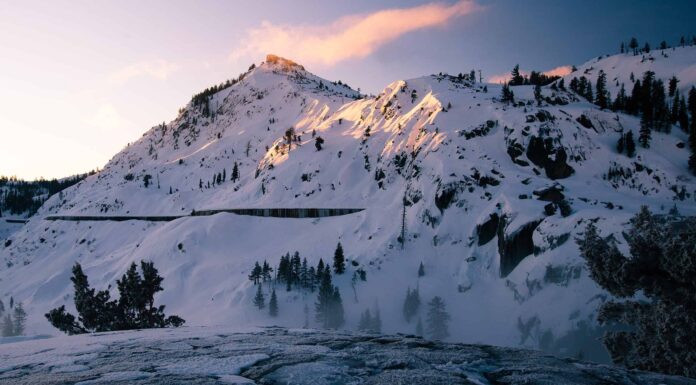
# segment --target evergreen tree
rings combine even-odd
[[[669,97],[673,97],[677,91],[677,86],[679,81],[676,76],[672,76],[669,81],[668,85],[668,89]]]
[[[625,143],[626,155],[630,158],[632,158],[635,154],[635,149],[636,149],[632,131],[630,131],[626,134],[625,139]]]
[[[419,278],[424,276],[425,275],[425,271],[424,266],[422,262],[421,261],[418,270],[418,276]]]
[[[248,275],[249,280],[253,281],[254,285],[258,284],[261,278],[262,278],[263,270],[261,266],[257,261],[254,266],[249,276]]]
[[[696,322],[696,282],[693,278],[696,272],[696,217],[676,218],[669,216],[655,216],[644,206],[631,220],[631,228],[623,236],[628,243],[629,257],[624,256],[617,246],[613,237],[602,238],[593,222],[588,225],[583,236],[578,242],[581,255],[585,260],[592,279],[616,299],[604,303],[599,309],[598,322],[609,325],[603,341],[614,362],[631,368],[696,377],[696,336],[693,332],[693,326]],[[641,293],[637,300],[636,293]],[[622,327],[613,328],[614,324]]]
[[[683,131],[688,133],[689,131],[689,120],[687,107],[686,102],[684,97],[682,97],[681,99],[680,97],[680,102],[678,120],[679,125],[682,130]]]
[[[621,83],[620,89],[618,93],[616,98],[613,103],[612,108],[615,111],[621,111],[626,110],[627,106],[626,107],[627,99],[625,88],[623,83]]]
[[[667,105],[664,84],[661,79],[654,81],[652,89],[652,94],[650,99],[653,106],[653,126],[657,131],[669,133],[671,131],[670,116],[670,112]]]
[[[407,322],[410,322],[411,318],[417,314],[421,303],[419,292],[417,288],[413,290],[407,287],[407,292],[406,297],[404,301],[403,308],[403,313],[405,318]]]
[[[375,314],[375,315],[372,319],[371,326],[371,330],[375,333],[381,333],[381,329],[382,325],[380,312],[379,307],[376,307]]]
[[[519,65],[515,65],[511,72],[511,79],[509,83],[510,86],[523,85],[524,83],[524,79],[522,75],[520,74]]]
[[[253,300],[253,304],[260,310],[264,308],[265,306],[265,298],[262,289],[262,285],[258,285],[256,294]]]
[[[637,39],[633,37],[632,37],[629,43],[629,47],[633,52],[634,55],[637,55],[637,49],[639,45]]]
[[[512,90],[510,88],[508,84],[504,84],[502,87],[501,101],[505,103],[514,103],[514,94]]]
[[[315,139],[315,147],[317,151],[321,151],[324,143],[324,139],[320,136],[317,136]]]
[[[329,268],[324,269],[322,264],[322,271],[317,302],[315,306],[316,310],[316,320],[325,328],[329,328],[331,324],[331,311],[334,291],[331,279],[331,273]]]
[[[14,336],[14,323],[11,316],[9,312],[5,316],[2,323],[2,336],[5,337],[9,337]]]
[[[13,329],[13,335],[16,336],[24,335],[25,328],[26,322],[26,318],[27,316],[24,310],[21,302],[17,304],[14,310]]]
[[[278,306],[276,292],[274,287],[271,294],[271,297],[269,303],[269,315],[272,317],[276,317],[278,314]]]
[[[690,131],[689,140],[689,144],[693,152],[696,153],[696,87],[692,86],[689,92],[687,107],[690,117],[690,126],[689,133]]]
[[[334,272],[338,275],[343,274],[345,271],[345,259],[342,246],[340,242],[337,245],[334,255],[334,263],[333,261]]]
[[[595,87],[596,95],[596,103],[601,109],[605,109],[609,107],[610,101],[610,97],[606,87],[606,75],[604,71],[600,69],[596,84],[596,89]]]
[[[372,323],[372,317],[369,309],[366,309],[361,315],[361,317],[358,324],[358,330],[361,331],[368,332],[370,331],[370,327]]]
[[[233,168],[231,176],[231,180],[232,182],[236,182],[239,178],[239,171],[237,162],[234,162]]]
[[[441,340],[446,339],[449,335],[448,326],[450,317],[446,310],[444,301],[439,296],[435,296],[428,304],[427,325],[427,329],[429,337],[434,340]]]
[[[73,268],[73,274],[71,278],[75,292],[74,299],[79,319],[66,312],[64,306],[52,310],[44,315],[54,327],[69,334],[78,334],[82,333],[172,326],[177,327],[186,322],[178,316],[165,317],[164,306],[154,306],[154,296],[157,292],[162,291],[162,280],[152,262],[141,261],[142,277],[137,270],[134,262],[117,283],[118,290],[120,295],[118,301],[111,301],[108,289],[97,292],[89,286],[87,277],[83,272],[80,265],[76,263]]]
[[[345,321],[344,314],[344,310],[341,295],[338,287],[334,286],[333,300],[332,300],[330,317],[331,323],[329,327],[335,329],[339,328],[344,325]]]
[[[673,124],[677,124],[679,120],[679,116],[680,112],[679,110],[680,104],[680,97],[678,89],[674,94],[674,98],[672,103],[672,107],[670,113],[670,123]]]
[[[622,153],[624,152],[625,144],[625,134],[622,132],[617,142],[617,146],[616,148],[618,153]]]

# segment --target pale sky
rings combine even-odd
[[[375,93],[393,80],[441,72],[458,73],[480,68],[487,79],[506,73],[517,62],[524,69],[545,71],[571,64],[579,64],[597,55],[616,52],[621,40],[635,36],[643,42],[646,38],[655,46],[662,38],[674,44],[681,35],[695,35],[696,1],[661,1],[636,0],[607,1],[553,0],[520,1],[514,0],[444,0],[439,2],[406,0],[328,2],[324,0],[288,1],[212,1],[0,0],[0,175],[16,175],[24,179],[61,177],[103,166],[119,150],[156,124],[170,121],[196,92],[242,73],[251,63],[260,62],[268,52],[294,59],[316,74],[331,80],[341,80],[362,91]]]

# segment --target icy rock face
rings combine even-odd
[[[344,300],[347,329],[356,329],[362,312],[379,307],[385,332],[414,332],[418,317],[426,320],[425,305],[409,324],[401,314],[406,290],[418,287],[423,305],[436,296],[442,297],[452,318],[449,331],[453,341],[539,348],[567,356],[607,361],[598,338],[604,331],[595,323],[597,306],[610,298],[589,278],[574,241],[592,220],[604,236],[620,234],[630,217],[644,204],[659,214],[676,204],[683,214],[696,215],[696,183],[686,168],[689,149],[677,147],[687,139],[678,127],[668,134],[654,132],[650,149],[639,148],[633,159],[615,151],[620,131],[639,131],[639,118],[600,110],[569,92],[543,87],[543,105],[538,107],[532,86],[514,87],[516,105],[500,102],[500,85],[472,83],[467,78],[442,74],[391,82],[375,97],[365,97],[344,84],[320,78],[292,61],[271,56],[230,83],[193,99],[172,121],[152,128],[113,157],[103,170],[47,201],[30,222],[0,246],[0,297],[7,305],[10,296],[23,303],[28,314],[28,333],[55,332],[42,316],[50,309],[65,304],[73,313],[70,268],[79,261],[94,287],[105,290],[134,262],[151,259],[165,279],[157,302],[187,320],[187,325],[252,325],[313,326],[316,292],[278,290],[279,315],[276,319],[252,307],[256,289],[247,277],[256,261],[277,265],[280,256],[297,251],[312,266],[331,260],[339,240],[347,256],[347,274],[333,276]],[[47,215],[181,215],[201,210],[232,208],[365,208],[357,214],[319,219],[255,218],[226,213],[182,218],[169,222],[67,222],[42,220]],[[667,70],[694,65],[677,53],[656,59]],[[636,59],[626,55],[587,64],[596,69]],[[351,278],[360,269],[366,273],[366,281]],[[267,282],[262,289],[267,298],[272,287]],[[694,83],[685,76],[679,87]],[[422,261],[426,275],[416,274]],[[678,52],[696,52],[693,46]],[[559,191],[548,191],[556,182]]]
[[[60,384],[67,383],[90,384],[283,384],[291,385],[332,384],[511,384],[652,384],[679,385],[696,384],[693,380],[571,360],[564,360],[529,351],[480,345],[448,344],[429,341],[413,336],[381,336],[324,331],[272,328],[256,332],[232,333],[223,329],[196,328],[192,329],[146,331],[81,336],[0,345],[0,381],[4,384]]]

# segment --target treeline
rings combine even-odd
[[[631,53],[636,56],[642,53],[650,53],[651,49],[649,42],[646,42],[641,45],[638,40],[633,36],[628,43],[624,42],[621,42],[620,47],[620,53]],[[681,36],[679,43],[681,47],[696,45],[696,34],[690,38],[685,36]],[[672,48],[664,39],[659,43],[658,49],[663,50],[667,49]]]
[[[209,101],[211,96],[218,92],[219,92],[232,86],[243,80],[246,75],[252,70],[257,67],[253,63],[246,72],[241,74],[236,78],[227,80],[217,85],[213,85],[194,95],[191,100],[192,105],[198,108],[201,113],[206,117],[211,116]]]
[[[575,77],[570,81],[570,89],[574,92],[601,108],[633,115],[640,117],[640,127],[638,135],[638,143],[644,148],[649,148],[653,131],[665,133],[670,133],[673,125],[679,126],[684,132],[689,134],[689,146],[692,152],[688,165],[691,171],[696,174],[696,87],[692,86],[687,95],[682,96],[678,88],[679,79],[675,76],[671,77],[666,86],[661,79],[656,78],[654,71],[646,71],[641,78],[637,80],[632,72],[629,79],[634,83],[629,95],[626,90],[625,86],[622,82],[614,100],[607,89],[606,73],[600,69],[593,92],[592,83],[585,76]],[[630,133],[621,133],[617,143],[617,149],[621,154],[627,143],[627,135],[634,136]],[[632,158],[634,152],[628,150],[627,155]]]
[[[297,251],[291,258],[289,253],[281,257],[274,274],[274,270],[266,261],[262,263],[256,262],[248,278],[258,287],[253,303],[259,309],[265,309],[265,297],[261,284],[267,282],[273,284],[269,306],[269,314],[274,317],[278,315],[278,309],[275,289],[275,285],[285,285],[286,291],[303,290],[311,292],[318,292],[315,307],[315,320],[325,328],[339,328],[345,324],[343,303],[339,288],[332,283],[332,270],[337,275],[342,275],[347,270],[342,246],[339,242],[334,253],[333,266],[320,259],[316,267],[309,266],[306,258],[302,259]],[[359,280],[366,281],[366,273],[361,267],[353,271],[353,283]]]
[[[333,255],[333,264],[325,263],[321,258],[316,267],[309,265],[306,258],[301,258],[298,251],[291,256],[289,252],[281,258],[275,269],[266,261],[255,263],[248,277],[257,287],[252,303],[260,310],[266,309],[266,296],[263,287],[268,284],[271,298],[268,302],[268,314],[272,317],[278,316],[279,312],[276,286],[284,286],[287,292],[294,290],[317,293],[315,305],[315,320],[324,328],[341,328],[345,323],[345,313],[344,306],[339,288],[333,284],[332,275],[339,276],[345,274],[347,270],[343,247],[339,242]],[[427,303],[425,326],[420,316],[421,310],[421,299],[419,289],[407,289],[406,297],[403,304],[403,316],[407,323],[417,319],[415,330],[416,335],[426,336],[435,340],[443,340],[449,336],[448,326],[450,318],[443,299],[437,296]],[[357,328],[360,332],[381,333],[382,321],[379,306],[375,304],[374,308],[367,308],[361,313]],[[354,291],[356,282],[367,280],[365,270],[359,267],[353,271],[351,281]],[[417,272],[417,278],[425,277],[425,268],[421,262]],[[352,267],[358,267],[357,262],[352,262]],[[306,319],[304,327],[309,327],[309,323]],[[305,314],[310,311],[306,307]]]
[[[27,181],[12,177],[0,176],[0,216],[8,213],[13,215],[26,213],[29,216],[33,215],[44,202],[51,196],[78,183],[91,175],[96,174],[97,170],[94,170],[87,173],[76,175],[61,179],[56,179],[46,180],[42,178],[34,181]]]
[[[75,307],[78,313],[78,318],[66,311],[64,305],[54,309],[45,315],[48,321],[56,328],[70,335],[87,333],[148,328],[161,328],[171,326],[177,327],[184,324],[185,320],[175,315],[167,317],[164,313],[165,305],[155,306],[154,295],[163,290],[162,285],[163,280],[152,262],[141,261],[141,273],[138,272],[136,264],[132,263],[126,273],[116,282],[120,297],[116,300],[111,300],[109,290],[97,291],[90,287],[88,279],[78,262],[73,266],[71,281],[73,282]]]
[[[549,84],[560,78],[560,76],[550,76],[543,73],[544,72],[531,71],[529,75],[523,75],[520,71],[519,65],[515,65],[515,66],[511,72],[511,78],[508,84],[509,86],[528,85],[535,85],[544,86]]]

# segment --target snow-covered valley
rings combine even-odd
[[[346,329],[355,330],[363,310],[380,311],[384,333],[414,333],[423,312],[407,322],[401,312],[407,290],[417,288],[424,303],[436,296],[442,297],[451,316],[450,341],[539,349],[559,355],[606,362],[608,358],[598,339],[604,331],[595,321],[597,308],[610,298],[588,275],[574,240],[594,221],[603,234],[618,237],[642,204],[661,214],[675,206],[683,214],[696,215],[696,181],[687,168],[687,135],[676,127],[668,134],[654,131],[650,149],[639,148],[633,159],[615,151],[620,132],[639,133],[639,118],[600,109],[571,92],[544,86],[542,103],[536,103],[533,86],[514,86],[515,104],[500,101],[501,85],[474,83],[466,77],[441,74],[391,82],[377,97],[362,96],[347,86],[320,78],[286,59],[272,57],[228,84],[193,101],[171,122],[156,126],[114,156],[100,172],[50,198],[32,218],[0,247],[0,299],[22,302],[28,314],[28,334],[56,333],[43,316],[50,309],[64,304],[72,308],[71,267],[78,261],[95,288],[105,289],[134,262],[153,260],[165,280],[158,301],[193,326],[257,326],[314,327],[315,292],[278,286],[279,317],[274,318],[252,306],[256,288],[248,277],[255,262],[268,261],[275,269],[282,254],[298,252],[311,266],[330,261],[340,241],[348,261],[346,274],[333,276],[340,289],[346,313]],[[565,79],[601,69],[634,72],[637,78],[648,68],[664,81],[678,73],[684,90],[696,82],[696,47],[687,47],[642,63],[631,55],[618,55],[590,62]],[[325,218],[265,218],[224,213],[179,218],[172,221],[46,221],[48,215],[129,216],[176,216],[203,210],[236,208],[365,208],[359,213]],[[572,372],[578,365],[550,359]],[[273,285],[272,280],[261,285],[267,296]],[[357,271],[365,271],[366,280],[352,278]],[[608,76],[628,83],[629,77]],[[483,348],[469,348],[475,356]],[[422,262],[425,275],[417,274]],[[443,367],[443,377],[453,374]]]

